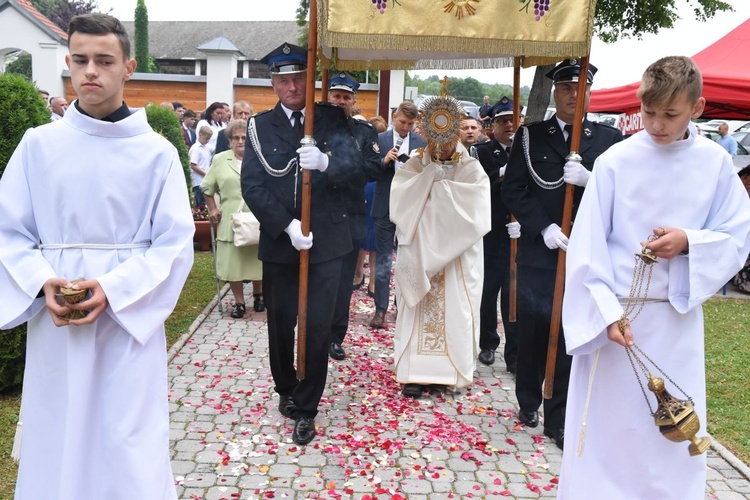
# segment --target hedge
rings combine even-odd
[[[0,76],[0,178],[11,156],[27,129],[50,122],[50,112],[34,85],[18,75],[3,72]],[[15,388],[21,384],[25,362],[26,338],[26,324],[10,330],[0,332],[0,393]]]

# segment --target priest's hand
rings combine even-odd
[[[296,151],[299,156],[299,163],[301,168],[307,170],[317,170],[323,173],[328,167],[329,159],[327,155],[314,146],[304,146],[297,149]]]
[[[512,239],[516,239],[520,238],[521,234],[521,226],[519,222],[515,221],[507,224],[506,225],[509,236]]]
[[[297,219],[293,219],[286,229],[284,231],[288,234],[292,244],[298,251],[310,249],[313,245],[313,235],[311,231],[308,236],[304,236],[301,229],[301,222]]]
[[[65,316],[71,312],[71,308],[67,305],[60,305],[57,300],[57,296],[61,293],[60,289],[63,287],[70,287],[71,285],[69,281],[63,278],[50,278],[45,283],[42,289],[44,293],[46,306],[54,324],[59,327],[68,325],[69,324],[68,320],[62,319],[61,316]]]
[[[658,227],[653,229],[653,233],[656,238],[648,242],[641,242],[655,257],[660,258],[670,259],[681,253],[686,254],[689,248],[689,245],[686,233],[681,229],[673,227]]]
[[[92,324],[104,311],[108,304],[108,300],[104,291],[98,281],[93,279],[80,282],[72,286],[73,289],[87,289],[90,294],[90,298],[75,304],[71,304],[70,308],[76,310],[89,311],[85,318],[68,321],[72,325],[81,325]]]
[[[564,166],[564,182],[578,186],[585,187],[589,179],[591,172],[584,167],[581,163],[574,161],[567,161]]]
[[[610,341],[614,342],[625,347],[630,347],[634,345],[633,336],[630,327],[630,323],[627,321],[625,321],[625,331],[621,332],[619,327],[618,322],[610,324],[607,328],[607,335]]]
[[[567,251],[568,239],[557,224],[552,223],[541,232],[545,245],[552,250],[559,248]]]

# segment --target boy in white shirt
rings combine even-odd
[[[207,126],[202,126],[198,132],[198,138],[195,144],[190,147],[189,153],[191,172],[191,183],[194,195],[195,203],[195,208],[201,208],[206,202],[202,192],[200,186],[210,166],[212,156],[212,152],[207,144],[213,134],[213,130]]]

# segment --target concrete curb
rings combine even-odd
[[[710,436],[712,443],[711,448],[741,474],[747,479],[750,480],[750,467],[738,458],[729,450],[720,443],[712,436]]]
[[[191,324],[187,332],[178,339],[168,351],[167,356],[167,363],[171,363],[173,359],[179,352],[183,348],[185,344],[193,335],[213,309],[226,294],[229,290],[229,284],[225,283],[220,292],[219,298],[215,295],[203,310]]]

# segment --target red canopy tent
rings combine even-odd
[[[738,27],[710,46],[693,56],[694,60],[703,74],[703,95],[707,102],[702,118],[747,119],[750,115],[750,66],[747,62],[750,51],[750,18]],[[621,119],[619,126],[627,135],[641,129],[639,112],[640,102],[635,95],[640,83],[634,83],[620,87],[592,91],[588,111],[602,113],[626,113]]]

